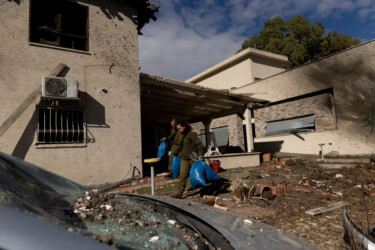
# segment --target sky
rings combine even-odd
[[[229,57],[233,56],[241,46],[244,40],[248,39],[253,35],[258,35],[263,28],[266,21],[280,15],[286,21],[297,15],[302,16],[314,24],[318,21],[323,23],[326,32],[334,31],[351,36],[365,42],[375,38],[375,7],[374,0],[247,0],[156,0],[150,0],[154,4],[160,6],[156,23],[152,20],[142,28],[143,35],[139,37],[140,71],[183,81],[188,79]]]

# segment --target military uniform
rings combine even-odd
[[[169,142],[171,150],[169,151],[173,152],[178,147],[179,139],[181,134],[180,132],[176,132],[173,136],[173,137],[172,136],[172,135],[167,138],[171,138],[174,138],[169,141]],[[169,157],[168,170],[171,170],[172,161],[173,157],[173,155],[172,155],[170,156]],[[171,132],[172,134],[172,131]]]
[[[174,155],[181,157],[181,163],[178,187],[184,189],[186,186],[186,182],[189,175],[189,171],[194,162],[190,156],[194,151],[198,156],[203,156],[203,146],[198,137],[196,133],[192,131],[188,131],[187,133],[181,133],[179,137],[179,142],[177,146],[174,150],[171,150]]]

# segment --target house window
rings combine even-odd
[[[47,107],[37,107],[37,143],[48,144],[71,143],[85,143],[85,135],[84,122],[83,118],[84,110],[82,109],[67,109]]]
[[[88,7],[80,5],[76,3],[59,0],[31,0],[30,17],[30,42],[33,42],[72,49],[88,51],[88,31],[87,27],[88,13]]]
[[[310,115],[306,116],[293,118],[275,121],[266,122],[266,136],[274,135],[287,134],[303,132],[310,132],[315,131],[315,116],[313,115]]]
[[[229,135],[228,126],[222,126],[224,127],[212,128],[212,133],[214,134],[216,141],[218,148],[219,146],[219,150],[221,153],[225,150],[229,143]]]
[[[219,151],[222,152],[226,149],[229,143],[229,137],[228,126],[224,126],[222,127],[214,128],[210,129],[212,130],[209,135],[209,143],[211,146],[218,147]],[[204,147],[206,147],[206,136],[205,131],[206,130],[202,129],[200,131],[199,138],[201,141]]]

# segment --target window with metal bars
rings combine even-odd
[[[37,107],[37,143],[44,144],[52,144],[75,143],[85,143],[84,110],[82,109],[68,109],[48,107]]]

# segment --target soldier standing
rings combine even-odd
[[[170,196],[176,198],[182,198],[184,190],[186,186],[186,182],[189,175],[190,168],[194,164],[194,160],[191,159],[191,155],[194,151],[199,157],[199,160],[202,160],[203,154],[203,146],[198,137],[196,133],[192,131],[191,125],[184,121],[177,122],[177,129],[180,133],[179,138],[179,142],[175,149],[171,150],[172,154],[181,157],[180,175],[178,181],[178,190]]]

